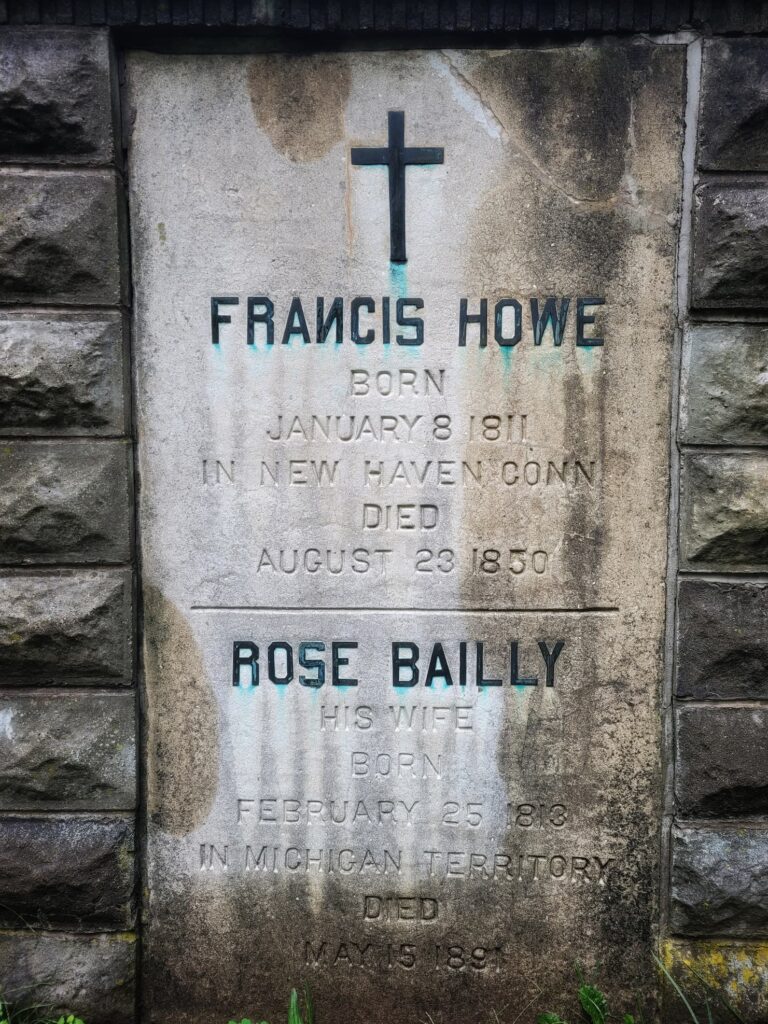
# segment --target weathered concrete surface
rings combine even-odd
[[[91,173],[64,171],[34,172],[4,170],[0,175],[0,303],[118,304],[123,296],[119,243],[119,195],[116,177],[109,171]]]
[[[688,707],[678,706],[675,721],[675,790],[678,809],[685,817],[720,817],[763,816],[768,810],[768,712],[765,708],[745,707]]]
[[[8,440],[0,445],[0,562],[9,565],[26,565],[65,562],[125,562],[131,555],[131,449],[128,441],[26,441]]]
[[[0,819],[0,926],[4,928],[36,928],[91,932],[130,929],[134,919],[134,826],[131,820],[107,816],[86,817],[2,815]]]
[[[684,579],[679,583],[678,600],[678,629],[676,659],[676,695],[683,698],[736,700],[768,697],[768,585],[743,581],[731,583]]]
[[[677,826],[673,829],[672,847],[671,908],[670,926],[673,933],[688,936],[742,936],[753,937],[768,934],[768,868],[764,857],[768,831],[759,825],[735,825],[704,828]]]
[[[0,676],[4,686],[89,685],[131,685],[133,670],[133,604],[131,575],[129,570],[87,571],[73,572],[42,572],[0,575]]]
[[[698,164],[703,170],[726,171],[768,171],[768,40],[761,38],[711,39],[705,41],[703,51],[701,94],[698,129]]]
[[[110,162],[114,156],[114,131],[112,126],[111,83],[108,35],[105,31],[33,29],[17,26],[0,29],[0,158],[3,162],[68,161]]]
[[[125,347],[121,319],[118,314],[11,314],[3,311],[0,315],[0,433],[31,434],[50,432],[60,434],[124,434],[127,428],[127,376],[125,370]]]
[[[681,568],[717,571],[765,571],[768,567],[768,454],[728,454],[688,453],[683,456],[681,479]]]
[[[684,988],[701,1020],[706,1020],[706,996],[713,1003],[712,990],[721,994],[745,1021],[758,1022],[768,1018],[768,943],[731,940],[691,940],[667,939],[662,945],[661,956],[664,963]],[[666,986],[662,1020],[667,1024],[690,1024],[691,1016],[671,986]]]
[[[131,933],[122,933],[96,936],[31,933],[22,930],[0,934],[0,975],[3,980],[3,990],[20,1005],[50,1008],[54,1020],[61,1014],[74,1011],[90,1024],[133,1024],[135,1004],[136,940]]]
[[[695,190],[694,207],[693,256],[691,278],[691,303],[694,308],[720,308],[737,310],[768,307],[768,179],[751,179],[735,182],[730,179],[723,182],[709,180]]]
[[[0,695],[0,810],[127,810],[136,807],[135,704],[133,693],[102,694],[57,692],[44,695],[16,693]]]
[[[725,444],[748,445],[768,443],[768,328],[757,325],[719,324],[698,324],[687,329],[684,339],[684,362],[680,416],[680,437],[683,442],[693,444]]]
[[[147,726],[148,897],[145,974],[148,1021],[178,1024],[239,1014],[279,1019],[289,987],[305,979],[318,1001],[318,1017],[370,1024],[475,1019],[495,1007],[524,1006],[539,986],[558,1007],[572,998],[574,949],[588,972],[601,963],[620,1003],[652,1005],[660,778],[658,697],[662,670],[674,261],[684,89],[682,48],[641,43],[510,51],[265,57],[129,57],[130,183],[137,314],[136,345]],[[406,264],[391,264],[386,170],[350,164],[350,149],[386,143],[388,110],[404,110],[407,146],[444,146],[444,163],[407,169]],[[564,338],[533,338],[531,305],[570,297]],[[343,336],[317,343],[317,297],[344,303]],[[419,682],[394,686],[392,644],[419,645]],[[397,300],[422,300],[423,345],[402,345],[414,330],[396,326]],[[260,295],[274,302],[274,344],[257,323],[248,346],[248,297]],[[249,685],[248,657],[233,680],[234,642],[259,646],[259,686]],[[604,338],[604,345],[576,344],[577,297],[599,299],[582,339]],[[488,301],[487,346],[476,323],[459,345],[460,300],[476,316]],[[520,340],[509,316],[495,325],[496,302],[520,302]],[[212,345],[211,297],[238,298],[220,307],[219,340]],[[563,643],[549,687],[541,644],[550,652]],[[354,296],[371,299],[359,320],[352,324]]]

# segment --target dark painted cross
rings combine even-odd
[[[405,169],[409,165],[443,164],[444,148],[436,147],[404,147],[404,111],[388,111],[388,147],[365,148],[353,147],[351,151],[351,162],[356,166],[387,165],[389,172],[390,252],[390,261],[397,263],[406,263],[405,210]]]

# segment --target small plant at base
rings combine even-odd
[[[305,1016],[302,1017],[300,1006],[299,997],[296,989],[292,989],[289,1003],[288,1016],[288,1024],[314,1024],[314,1018],[313,1007],[309,993],[306,989],[304,993],[304,1010]],[[227,1024],[252,1024],[251,1020],[246,1017],[239,1021],[230,1020]],[[267,1024],[267,1021],[261,1021],[260,1024]],[[1,1019],[0,1024],[5,1024]],[[76,1021],[75,1024],[83,1024]]]
[[[584,1019],[591,1024],[606,1024],[609,1019],[608,1003],[605,994],[595,986],[582,981],[578,990],[578,996]],[[549,1011],[537,1015],[536,1024],[569,1024],[559,1014]],[[621,1018],[622,1024],[636,1024],[633,1016],[625,1013]]]
[[[73,1014],[67,1014],[56,1017],[50,1015],[51,1007],[42,1006],[14,1005],[13,1007],[0,997],[0,1024],[86,1024],[81,1018]]]

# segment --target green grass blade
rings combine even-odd
[[[298,994],[296,989],[292,989],[290,999],[288,1017],[288,1024],[302,1024],[301,1016],[299,1011],[298,1000]]]
[[[683,991],[662,962],[654,953],[652,956],[657,965],[679,996],[684,1004],[694,1024],[700,1024],[699,1020],[685,995]]]
[[[590,984],[582,983],[578,990],[578,997],[582,1008],[592,1024],[605,1024],[608,1010],[606,997],[602,991]]]
[[[305,1013],[306,1017],[305,1024],[314,1024],[314,1008],[310,992],[306,984],[304,987],[304,995]]]

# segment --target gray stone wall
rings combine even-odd
[[[107,30],[9,27],[0,29],[0,583],[0,977],[6,999],[79,1010],[90,1024],[120,1024],[134,1019],[135,935],[136,694],[134,673],[133,522],[126,266],[114,58]]]
[[[739,963],[751,981],[734,990],[748,1019],[763,1019],[768,1008],[765,974],[768,929],[768,461],[768,40],[762,38],[705,39],[703,47],[693,210],[689,313],[684,333],[678,441],[681,461],[676,643],[674,654],[674,822],[671,839],[670,960],[691,963],[713,981],[736,978]]]

